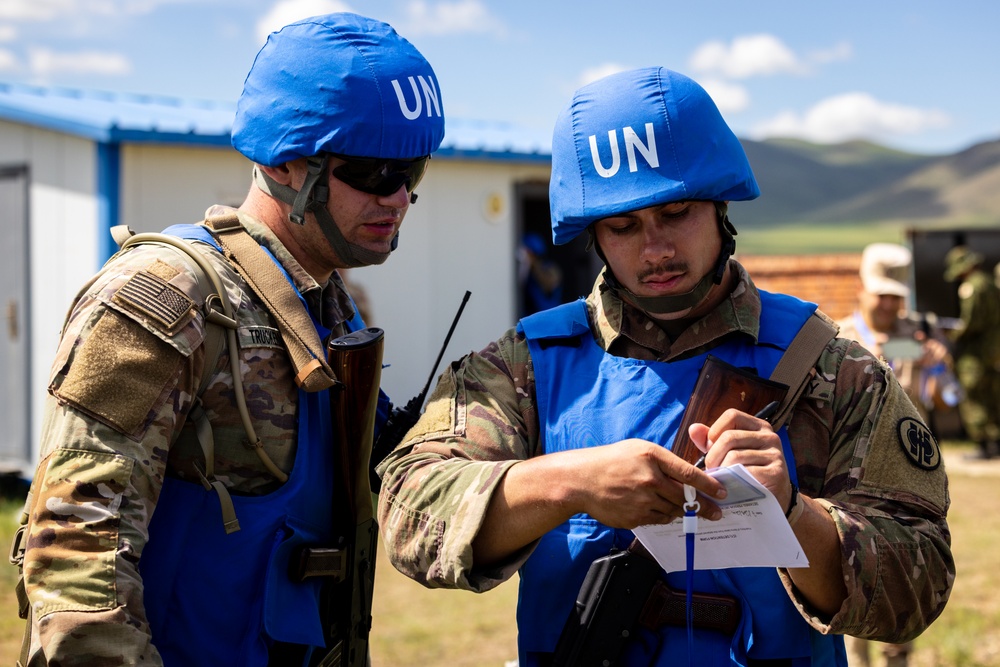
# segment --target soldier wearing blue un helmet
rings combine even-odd
[[[436,76],[425,58],[389,25],[352,14],[338,14],[335,22],[319,17],[298,22],[270,35],[246,78],[232,130],[232,145],[256,164],[253,177],[258,188],[292,208],[288,215],[295,224],[306,224],[306,213],[312,213],[345,268],[383,263],[389,252],[352,242],[339,227],[328,206],[329,194],[325,182],[329,174],[360,192],[388,198],[405,186],[412,202],[432,152],[439,147],[444,135],[444,115]],[[270,171],[303,159],[307,171],[301,184],[294,187]],[[398,237],[393,233],[391,248],[395,248]]]
[[[553,171],[549,189],[554,243],[564,245],[584,231],[593,234],[592,223],[613,214],[681,200],[701,200],[715,203],[722,243],[716,262],[688,293],[665,296],[642,296],[628,292],[609,271],[605,277],[609,284],[627,295],[628,299],[648,312],[667,315],[686,312],[704,299],[710,287],[721,283],[730,256],[734,253],[736,230],[726,215],[728,201],[756,199],[760,192],[742,145],[726,124],[713,101],[699,85],[677,72],[662,69],[637,71],[610,77],[578,91],[571,105],[558,117],[553,137]],[[636,103],[627,109],[607,103],[625,90]],[[671,130],[672,126],[686,128],[683,132]]]
[[[326,341],[338,339],[377,345],[380,330],[366,328],[337,270],[381,263],[389,256],[427,164],[445,134],[442,101],[435,72],[415,47],[383,22],[348,13],[309,17],[271,34],[250,68],[232,129],[232,145],[254,163],[251,189],[238,209],[214,204],[200,223],[170,226],[163,235],[137,235],[115,230],[123,249],[82,290],[71,310],[52,369],[39,466],[13,553],[24,569],[22,608],[30,616],[21,664],[206,666],[366,665],[376,531],[371,516],[368,457],[373,427],[387,415],[384,395],[374,408],[332,416],[330,388],[344,395],[377,395],[378,362],[348,374],[328,362]]]
[[[727,217],[727,202],[757,198],[759,190],[742,147],[703,87],[681,74],[657,67],[617,73],[579,89],[554,126],[550,192],[553,240],[560,245],[586,232],[606,265],[588,298],[527,316],[485,349],[451,365],[405,443],[381,464],[380,524],[394,526],[389,556],[399,570],[428,586],[485,591],[519,572],[518,663],[521,667],[564,666],[772,665],[845,667],[842,633],[901,643],[920,633],[942,610],[956,572],[949,545],[947,484],[937,443],[888,367],[855,341],[837,337],[834,325],[814,304],[757,289],[733,254],[735,229]],[[769,493],[809,567],[778,567],[789,561],[757,560],[731,542],[742,529],[709,524],[731,512],[716,469],[742,464]],[[677,522],[688,510],[700,536],[690,556],[659,553],[655,563],[634,540],[636,527]],[[728,554],[734,560],[712,568],[698,558]],[[661,534],[668,550],[681,537],[679,526]]]

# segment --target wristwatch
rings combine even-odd
[[[789,525],[793,526],[804,511],[804,504],[799,502],[799,489],[795,484],[791,484],[791,494],[788,508],[785,513],[785,516],[788,521]]]

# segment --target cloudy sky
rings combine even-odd
[[[738,135],[749,138],[792,136],[824,143],[863,138],[906,150],[930,153],[956,152],[978,141],[1000,139],[1000,39],[1000,3],[976,1],[875,0],[822,3],[797,0],[327,0],[0,0],[0,82],[235,101],[254,56],[270,31],[298,18],[335,11],[354,11],[388,21],[421,50],[436,70],[447,115],[473,119],[506,121],[546,133],[577,86],[617,70],[660,64],[693,77],[707,88]]]

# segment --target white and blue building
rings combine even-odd
[[[0,305],[5,317],[0,348],[0,469],[28,476],[36,464],[42,404],[63,318],[77,290],[116,250],[108,229],[123,223],[137,232],[160,230],[172,224],[199,221],[210,204],[241,204],[251,184],[251,164],[230,146],[230,127],[236,105],[160,97],[0,84],[0,225],[4,238],[0,277]],[[419,189],[419,202],[412,206],[402,226],[399,249],[383,266],[351,270],[351,279],[366,290],[372,309],[372,324],[386,330],[384,389],[401,405],[422,389],[466,289],[473,293],[440,365],[487,344],[515,323],[519,306],[516,258],[517,241],[526,229],[548,229],[547,187],[550,170],[550,135],[546,132],[531,132],[498,123],[479,123],[447,118],[445,139]],[[580,253],[568,265],[570,277],[579,272],[580,290],[588,291],[594,268]]]

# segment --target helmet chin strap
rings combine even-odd
[[[326,175],[329,155],[307,157],[308,171],[301,189],[297,191],[289,186],[278,183],[255,165],[253,169],[254,182],[261,190],[276,199],[292,206],[292,210],[289,214],[289,221],[299,225],[305,224],[305,214],[308,210],[314,214],[321,230],[340,260],[349,268],[382,264],[388,259],[390,252],[377,252],[349,243],[343,235],[326,206],[329,198],[329,188],[321,179]],[[392,243],[392,251],[396,248],[398,241],[398,232]]]
[[[735,236],[738,232],[727,217],[728,205],[724,202],[714,202],[722,239],[720,253],[713,269],[703,276],[693,289],[685,294],[657,296],[639,296],[625,288],[613,274],[599,246],[594,242],[596,250],[606,265],[605,280],[608,286],[629,302],[652,315],[682,317],[701,303],[714,285],[721,284],[729,259],[736,249]]]
[[[657,315],[674,315],[680,317],[689,312],[705,298],[714,283],[712,273],[706,274],[693,289],[686,293],[675,295],[653,296],[639,296],[628,290],[618,282],[608,267],[605,273],[605,281],[609,287],[619,293],[625,300],[650,314]]]

